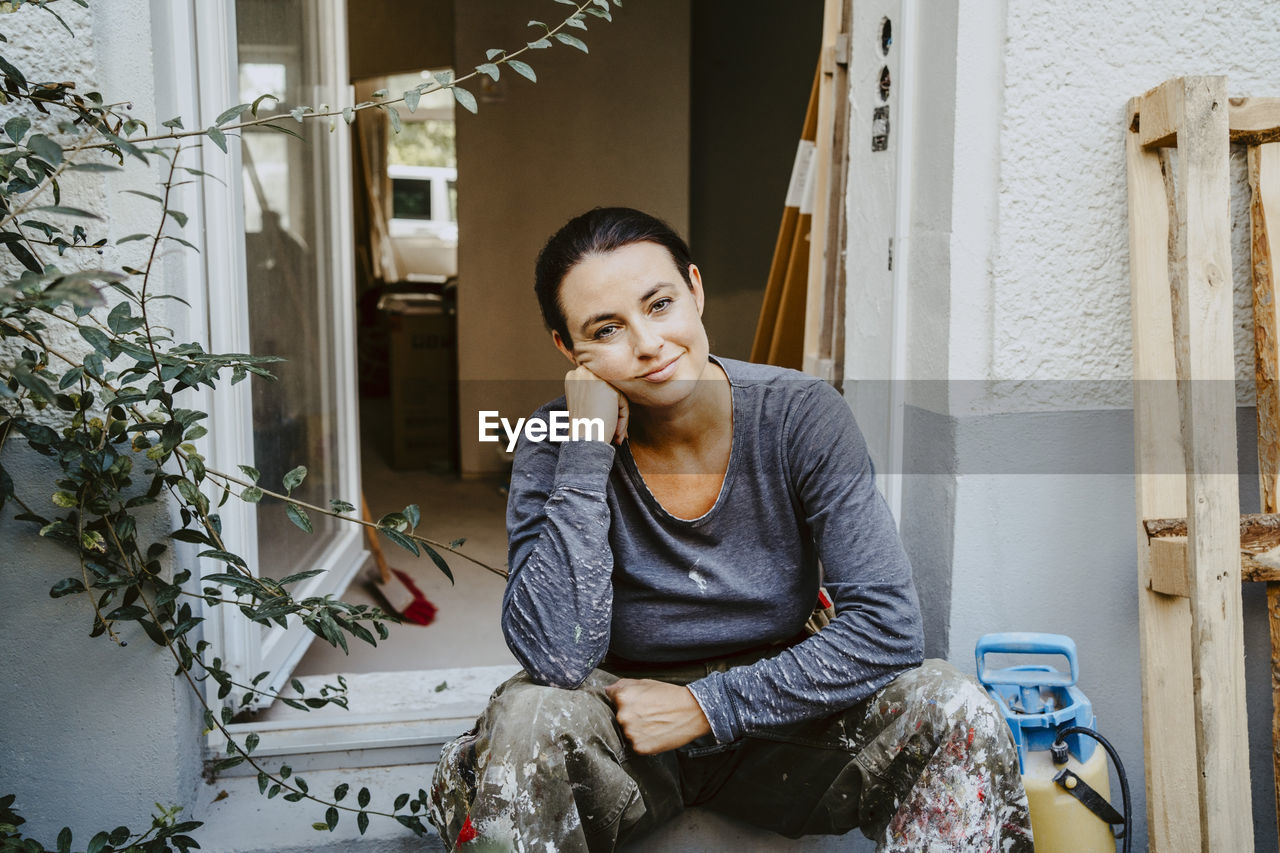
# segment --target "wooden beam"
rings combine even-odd
[[[811,267],[810,294],[816,286],[824,293],[818,318],[813,317],[813,300],[807,305],[805,359],[805,366],[842,390],[843,376],[846,291],[847,193],[849,165],[851,36],[853,29],[852,0],[842,0],[841,27],[833,52],[832,86],[835,94],[830,169],[828,175],[827,229],[824,239],[825,268],[820,281],[815,284]]]
[[[1190,596],[1190,586],[1187,553],[1187,536],[1159,536],[1149,540],[1151,571],[1148,588],[1153,591],[1164,595],[1186,597]],[[1280,545],[1264,551],[1254,552],[1245,549],[1241,550],[1241,582],[1280,582]]]
[[[1239,530],[1242,542],[1270,535],[1280,536],[1280,513],[1258,513],[1256,514],[1242,514],[1239,518]],[[1143,521],[1143,527],[1149,537],[1179,536],[1188,536],[1187,520],[1184,516],[1177,518],[1165,518],[1147,519]]]
[[[1280,246],[1274,245],[1280,237],[1280,227],[1269,221],[1268,211],[1280,211],[1280,143],[1248,147],[1247,164],[1251,196],[1250,208],[1254,330],[1260,491],[1263,513],[1275,513],[1280,505],[1280,363],[1280,306],[1277,302],[1272,256],[1280,257]]]
[[[1177,132],[1180,125],[1182,101],[1178,94],[1179,83],[1182,78],[1174,78],[1152,89],[1130,102],[1129,117],[1129,130],[1136,135],[1138,144],[1144,148],[1170,147],[1177,144]]]
[[[814,161],[814,190],[811,228],[809,232],[807,279],[805,286],[805,300],[799,320],[802,324],[800,368],[815,373],[820,355],[824,311],[829,307],[828,254],[833,201],[832,190],[833,157],[836,139],[837,101],[848,100],[847,69],[837,68],[836,52],[841,33],[848,32],[845,15],[849,5],[845,0],[825,0],[822,41],[822,61],[820,77]],[[842,157],[847,155],[847,150],[837,153]],[[845,200],[842,195],[837,201],[842,204]]]
[[[1151,539],[1149,542],[1151,571],[1148,589],[1165,595],[1187,597],[1191,594],[1188,579],[1186,553],[1187,537],[1182,536]]]
[[[1144,148],[1137,116],[1149,94],[1128,102],[1126,146],[1134,376],[1134,411],[1137,518],[1184,515],[1186,511],[1185,476],[1183,470],[1182,445],[1176,389],[1168,263],[1169,219],[1161,159],[1158,152]],[[1139,630],[1148,834],[1152,853],[1190,853],[1200,848],[1200,833],[1195,754],[1185,747],[1196,739],[1193,711],[1186,699],[1192,692],[1189,600],[1152,592],[1152,555],[1145,528],[1137,526]]]
[[[1229,103],[1229,120],[1231,141],[1238,144],[1259,145],[1280,140],[1280,98],[1230,98]]]
[[[1272,258],[1280,256],[1280,229],[1272,222],[1269,213],[1280,210],[1280,142],[1249,146],[1247,153],[1247,168],[1251,194],[1251,260],[1254,327],[1260,493],[1263,513],[1276,513],[1280,507],[1280,342],[1280,307],[1277,303],[1275,275]],[[1280,821],[1280,750],[1275,749],[1280,731],[1280,577],[1270,579],[1267,588],[1270,627],[1273,696],[1273,792]],[[1242,98],[1240,102],[1232,100],[1232,122],[1247,109],[1256,114],[1272,110],[1272,118],[1280,118],[1280,99],[1268,99],[1264,105],[1255,100],[1256,108]],[[1259,115],[1257,121],[1265,121],[1268,117]]]
[[[1177,145],[1177,132],[1180,121],[1178,114],[1179,102],[1167,81],[1139,97],[1140,103],[1130,119],[1130,128],[1139,135],[1140,144],[1144,147],[1172,147]],[[1254,145],[1280,140],[1280,98],[1229,98],[1229,138],[1232,143]]]
[[[1208,851],[1252,850],[1253,842],[1244,679],[1244,658],[1238,525],[1239,510],[1236,462],[1233,321],[1230,248],[1228,103],[1225,77],[1183,77],[1172,90],[1165,84],[1166,108],[1172,103],[1177,125],[1176,233],[1170,266],[1174,337],[1187,480],[1189,586],[1192,618],[1192,652],[1202,850]]]

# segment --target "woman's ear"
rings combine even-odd
[[[689,285],[695,299],[695,303],[700,317],[702,316],[705,302],[705,296],[702,282],[700,272],[697,266],[691,263],[688,267]]]
[[[557,331],[552,330],[552,336],[553,342],[556,347],[575,367],[578,366],[578,362],[571,349],[565,343]]]

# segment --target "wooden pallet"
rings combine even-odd
[[[1183,77],[1170,80],[1128,103],[1127,153],[1135,387],[1134,405],[1142,684],[1149,840],[1153,852],[1254,850],[1248,765],[1240,581],[1267,582],[1272,645],[1273,739],[1280,746],[1280,428],[1280,326],[1271,261],[1274,239],[1267,217],[1280,209],[1280,98],[1227,99],[1225,77]],[[1231,142],[1247,145],[1252,200],[1252,240],[1260,479],[1264,514],[1240,517],[1236,465],[1234,366],[1228,163]],[[1280,779],[1280,750],[1275,751],[1276,769]]]

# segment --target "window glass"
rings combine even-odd
[[[263,486],[281,492],[285,473],[303,464],[310,473],[292,493],[298,499],[324,507],[334,497],[340,429],[336,409],[332,306],[333,270],[329,252],[333,242],[326,213],[329,202],[324,171],[330,142],[326,123],[314,121],[288,127],[304,137],[303,141],[263,128],[241,130],[246,232],[245,237],[251,352],[284,357],[285,361],[269,366],[278,381],[252,378],[254,460]],[[236,0],[240,101],[246,104],[269,92],[281,101],[264,101],[259,114],[285,113],[299,105],[316,106],[319,60],[312,46],[317,42],[314,4],[300,0]],[[312,536],[297,527],[275,502],[262,502],[257,510],[259,574],[277,579],[313,566],[336,532],[336,520],[311,512]]]
[[[393,216],[397,218],[430,220],[432,216],[431,195],[431,180],[393,179]]]

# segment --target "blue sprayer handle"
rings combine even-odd
[[[985,686],[999,684],[1023,687],[1046,686],[1068,686],[1076,684],[1078,679],[1078,663],[1076,645],[1067,635],[1033,632],[1007,632],[983,635],[975,646],[978,679]],[[1068,660],[1069,674],[1044,666],[1018,666],[995,670],[987,670],[984,657],[989,653],[1007,653],[1041,655],[1062,655]]]

